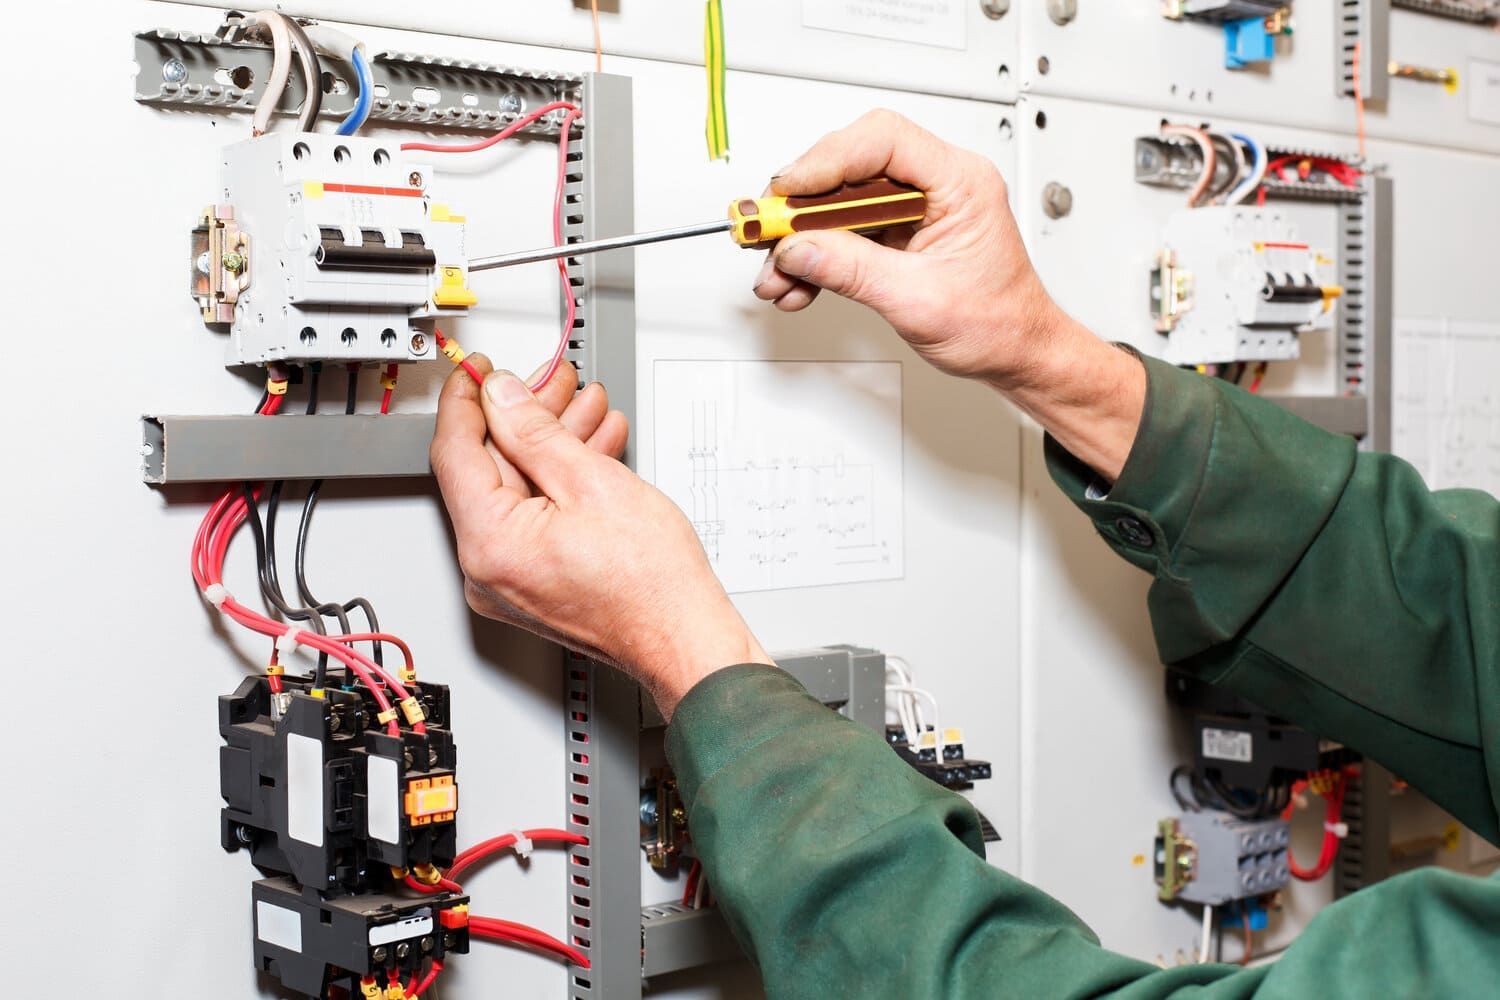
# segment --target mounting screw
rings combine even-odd
[[[421,188],[423,181],[423,177],[421,173],[413,170],[408,176],[409,185],[415,188]]]
[[[1061,26],[1069,23],[1077,16],[1077,0],[1047,0],[1047,11],[1049,16],[1054,23]]]
[[[211,267],[210,255],[206,251],[199,254],[195,260],[195,268],[201,274],[206,276],[210,273]]]
[[[410,349],[412,354],[422,354],[426,352],[427,348],[427,343],[425,335],[421,333],[417,333],[412,335],[410,342]]]
[[[641,825],[648,827],[656,827],[658,819],[658,805],[656,795],[650,790],[643,790],[640,797],[639,808],[639,817]]]
[[[252,833],[243,825],[237,825],[235,829],[235,837],[240,843],[248,845],[253,843],[254,838]]]
[[[410,944],[403,942],[396,945],[395,954],[398,959],[403,960],[409,956],[411,951]]]
[[[162,75],[164,82],[178,84],[184,82],[187,78],[188,74],[186,66],[180,59],[170,58],[162,64]]]
[[[378,946],[372,950],[372,960],[377,964],[385,962],[389,954],[387,948],[383,946]]]
[[[985,15],[992,19],[998,19],[1005,15],[1010,8],[1010,0],[980,0],[980,6]]]
[[[498,106],[501,112],[507,114],[518,114],[522,109],[523,105],[521,99],[518,95],[511,93],[507,93],[500,98]]]
[[[419,940],[419,947],[424,953],[431,952],[435,944],[434,939],[430,936],[425,936]]]
[[[246,261],[244,256],[240,253],[236,251],[228,251],[222,255],[221,261],[223,268],[231,273],[238,273],[244,268]]]
[[[1073,196],[1069,188],[1057,182],[1049,182],[1044,188],[1042,195],[1042,203],[1045,214],[1051,219],[1059,219],[1070,214],[1073,206]]]

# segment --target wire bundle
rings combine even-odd
[[[894,694],[895,710],[909,748],[915,754],[922,749],[920,742],[924,733],[930,729],[934,733],[936,761],[942,762],[945,748],[944,733],[939,722],[937,699],[929,692],[915,686],[910,665],[900,657],[886,656],[886,670],[888,675],[893,675],[897,683],[886,685],[887,702]],[[930,728],[922,709],[922,700],[930,705],[932,714]]]
[[[1283,818],[1289,820],[1297,804],[1298,796],[1310,789],[1325,798],[1324,833],[1317,862],[1310,868],[1303,868],[1288,850],[1288,867],[1293,876],[1304,881],[1315,881],[1327,875],[1336,860],[1341,842],[1348,832],[1348,827],[1342,820],[1343,805],[1350,777],[1354,774],[1352,769],[1315,772],[1293,783],[1291,799],[1282,812]]]

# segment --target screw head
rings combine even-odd
[[[511,114],[519,113],[522,109],[523,105],[520,97],[517,94],[507,93],[500,98],[498,107],[502,113]]]
[[[425,936],[419,940],[419,946],[422,952],[431,952],[436,943],[432,936]]]
[[[427,350],[427,341],[425,335],[421,333],[416,333],[412,335],[410,342],[410,351],[414,354],[424,354]]]
[[[423,177],[421,173],[413,170],[409,175],[408,180],[410,186],[416,188],[422,187],[423,181]]]
[[[443,937],[443,941],[445,949],[450,949],[455,948],[458,942],[458,938],[456,934],[452,932],[446,932]]]
[[[211,261],[209,253],[206,251],[199,254],[195,260],[195,268],[201,274],[207,276],[211,270]]]
[[[389,953],[385,946],[378,946],[372,950],[372,960],[376,963],[384,963],[388,957]]]
[[[404,959],[408,957],[411,951],[410,945],[404,941],[396,945],[395,953],[398,959]]]
[[[1047,0],[1047,11],[1049,16],[1054,23],[1061,26],[1069,23],[1077,16],[1077,0]]]
[[[235,836],[238,841],[247,845],[253,842],[253,834],[243,825],[237,825],[235,829]]]
[[[223,268],[232,273],[239,273],[244,267],[246,263],[244,255],[236,251],[229,251],[223,254],[221,261]]]
[[[991,19],[998,19],[1004,16],[1009,10],[1011,5],[1009,0],[980,0],[980,7],[984,14]]]
[[[181,60],[174,57],[165,61],[162,66],[162,77],[165,82],[176,84],[184,82],[187,78],[188,74],[186,66]]]
[[[1070,189],[1064,185],[1056,182],[1049,182],[1044,189],[1042,197],[1044,213],[1050,218],[1059,219],[1069,215],[1073,206],[1073,197]]]

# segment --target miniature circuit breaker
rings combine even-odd
[[[463,315],[478,300],[469,288],[463,217],[431,196],[432,168],[409,158],[391,141],[305,132],[270,133],[229,146],[223,151],[221,200],[204,210],[192,234],[192,291],[206,323],[229,326],[226,364],[405,362],[437,357],[432,328],[437,319]]]
[[[1282,819],[1245,820],[1226,813],[1202,811],[1160,821],[1155,846],[1155,875],[1160,899],[1215,905],[1266,895],[1288,884],[1290,825]]]
[[[1300,355],[1299,334],[1332,328],[1334,303],[1344,290],[1335,283],[1335,265],[1330,255],[1299,240],[1296,231],[1277,208],[1225,206],[1180,210],[1171,217],[1151,272],[1150,301],[1157,332],[1167,335],[1163,359],[1181,365],[1297,359]]]

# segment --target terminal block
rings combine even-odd
[[[1161,356],[1171,363],[1184,365],[1297,359],[1300,354],[1299,334],[1332,327],[1332,307],[1343,291],[1333,280],[1335,265],[1330,255],[1299,240],[1294,228],[1277,208],[1226,206],[1178,210],[1170,219],[1151,272],[1150,300],[1156,331],[1169,337]]]
[[[989,779],[992,775],[992,767],[989,761],[970,759],[965,756],[961,731],[954,729],[945,729],[942,759],[938,759],[935,734],[930,728],[919,737],[919,746],[913,749],[906,740],[906,735],[899,725],[886,725],[886,741],[898,755],[921,774],[938,784],[951,789],[970,788],[975,781]]]
[[[432,328],[438,319],[461,316],[478,300],[469,288],[463,217],[431,196],[432,168],[408,157],[391,141],[305,132],[265,134],[227,147],[223,152],[220,199],[201,213],[191,243],[191,290],[206,322],[230,328],[226,364],[408,362],[437,357]]]
[[[1284,819],[1243,820],[1225,812],[1201,811],[1159,821],[1155,847],[1155,874],[1160,900],[1178,900],[1215,906],[1276,892],[1288,883],[1290,826]]]

